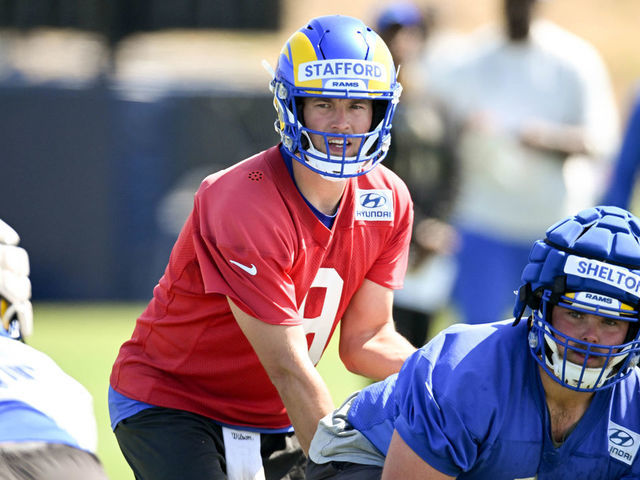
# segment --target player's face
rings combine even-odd
[[[629,326],[629,322],[576,311],[555,305],[552,312],[552,325],[558,330],[566,335],[585,342],[603,345],[619,345],[624,343]],[[567,353],[567,359],[574,364],[583,365],[586,356],[571,349]],[[592,368],[603,367],[606,357],[590,356],[587,362],[587,367]],[[564,348],[558,344],[560,356],[564,356]],[[604,353],[604,349],[594,349],[595,352]],[[573,342],[568,342],[576,347],[583,348]]]
[[[328,133],[349,134],[360,134],[367,133],[371,126],[373,111],[372,99],[353,99],[308,97],[304,99],[303,116],[306,128]],[[343,138],[329,138],[330,155],[343,156]],[[347,139],[346,156],[348,157],[357,155],[362,139]],[[315,134],[310,134],[314,147],[323,153],[327,153],[323,136]]]

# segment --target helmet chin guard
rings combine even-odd
[[[547,289],[543,294],[541,310],[535,310],[532,316],[529,337],[529,346],[536,360],[551,377],[568,388],[579,391],[594,391],[609,387],[629,374],[632,368],[636,366],[640,357],[640,345],[636,340],[620,345],[603,345],[582,341],[567,335],[554,328],[549,320],[551,315],[551,309],[556,305],[576,311],[594,314],[619,320],[623,318],[628,320],[635,318],[637,323],[638,311],[621,308],[618,313],[595,304],[577,302],[572,300],[573,292],[566,296],[561,296],[560,301],[553,303],[551,299],[552,293]],[[585,357],[582,364],[572,363],[567,357],[569,352],[575,352]],[[603,362],[601,367],[587,367],[588,361],[595,358],[599,359]],[[604,296],[581,292],[585,296],[598,297],[601,301],[610,299]]]
[[[585,210],[554,225],[547,230],[545,239],[537,241],[530,252],[529,261],[522,273],[523,285],[519,288],[514,311],[517,324],[527,307],[531,309],[529,347],[534,358],[553,379],[570,389],[591,392],[607,388],[629,375],[640,359],[639,321],[640,289],[640,221],[627,211],[616,207],[601,206]],[[624,343],[616,345],[599,345],[568,336],[553,327],[551,313],[555,305],[579,312],[629,322],[628,332]],[[583,360],[581,364],[572,363],[567,359],[570,351]],[[588,364],[602,365],[596,367]]]
[[[312,170],[329,179],[349,178],[367,173],[383,160],[387,153],[391,139],[391,123],[402,89],[396,78],[396,72],[391,54],[383,41],[377,34],[358,19],[340,15],[332,15],[313,19],[290,37],[280,53],[270,88],[273,93],[277,118],[274,125],[285,149],[292,157]],[[362,134],[341,134],[317,131],[306,128],[300,115],[303,97],[349,98],[373,100],[374,110],[372,125],[370,131]],[[329,139],[343,139],[343,155],[331,155],[329,148]],[[325,154],[312,144],[310,134],[318,135],[324,140]],[[361,144],[356,156],[346,156],[347,141]]]

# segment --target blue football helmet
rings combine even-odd
[[[626,211],[617,207],[601,206],[582,211],[553,225],[547,230],[545,239],[535,242],[529,256],[529,261],[522,273],[523,284],[519,289],[514,309],[515,323],[519,321],[527,307],[531,307],[529,347],[534,358],[553,379],[570,389],[591,392],[607,388],[629,375],[640,359],[639,321],[640,293],[640,220]],[[627,337],[622,345],[599,345],[568,336],[554,328],[551,321],[551,311],[555,305],[581,312],[629,322]],[[585,356],[582,364],[576,364],[566,360],[569,350]],[[588,367],[586,362],[595,356],[606,359],[602,367]]]
[[[270,88],[274,95],[274,104],[277,114],[275,129],[279,133],[285,150],[295,159],[314,171],[330,179],[348,178],[365,174],[383,160],[387,153],[391,139],[392,120],[401,92],[391,54],[383,40],[371,29],[358,19],[340,15],[331,15],[313,19],[289,38],[280,53]],[[353,98],[373,100],[373,120],[369,132],[362,134],[343,134],[331,133],[330,137],[345,139],[342,156],[331,155],[317,150],[311,141],[310,134],[320,135],[324,139],[325,151],[329,153],[329,133],[307,129],[301,116],[303,97]],[[357,156],[346,157],[347,141],[361,142]]]

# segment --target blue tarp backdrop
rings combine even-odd
[[[186,215],[191,195],[205,175],[232,164],[277,142],[278,138],[271,125],[275,114],[268,93],[248,94],[224,91],[202,92],[169,91],[151,98],[139,98],[108,86],[100,85],[78,90],[59,87],[0,86],[0,216],[18,231],[31,259],[34,300],[146,300],[163,271],[179,225]]]

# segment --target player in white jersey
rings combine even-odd
[[[107,480],[106,475],[96,455],[97,437],[92,398],[86,389],[66,373],[48,356],[24,343],[24,337],[32,333],[33,314],[30,300],[31,292],[28,253],[18,245],[19,235],[8,225],[0,219],[0,480]]]
[[[351,396],[340,409],[322,419],[311,444],[306,479],[404,479],[544,480],[557,479],[628,480],[640,478],[640,372],[636,366],[640,357],[639,322],[640,290],[640,219],[617,207],[594,207],[550,226],[544,239],[535,242],[524,270],[512,320],[481,325],[457,324],[445,330],[406,360],[400,372]],[[520,321],[527,307],[532,312],[526,321]]]

